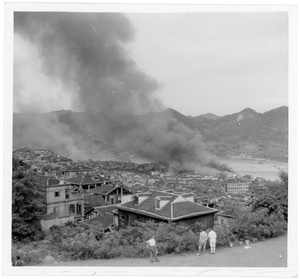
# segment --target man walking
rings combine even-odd
[[[202,255],[204,255],[205,250],[208,236],[204,228],[203,228],[200,234],[199,239],[199,253],[196,255],[200,256],[201,255],[201,251],[202,251]]]
[[[159,262],[159,258],[158,260],[157,255],[158,254],[156,246],[156,242],[154,238],[154,236],[152,236],[152,238],[147,241],[147,246],[150,252],[150,260],[151,264],[153,261],[153,257],[154,257],[156,262]]]
[[[208,236],[210,243],[211,250],[211,254],[215,254],[215,250],[216,244],[217,236],[216,232],[214,232],[213,228],[212,228],[208,235]]]

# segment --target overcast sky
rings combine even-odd
[[[134,60],[138,68],[158,82],[159,86],[155,93],[165,106],[172,108],[186,115],[191,115],[195,116],[209,112],[218,115],[224,115],[238,112],[245,108],[249,107],[259,112],[264,112],[283,105],[288,105],[288,28],[287,13],[190,13],[149,14],[135,13],[126,14],[133,27],[133,38],[124,43],[128,56]],[[43,71],[43,64],[35,44],[23,36],[15,33],[14,56],[15,77],[18,74],[14,81],[14,111],[30,111],[34,110],[45,111],[61,109],[81,110],[74,103],[71,97],[77,87],[75,79],[69,82],[62,79],[54,79]]]
[[[130,49],[137,64],[164,85],[158,94],[167,106],[175,109],[185,114],[196,115],[210,112],[219,115],[223,115],[237,112],[247,107],[262,112],[284,105],[288,105],[288,32],[287,13],[189,13],[185,14],[127,14],[136,29],[135,39]]]

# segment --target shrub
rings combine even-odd
[[[24,262],[24,265],[36,265],[42,263],[44,259],[49,253],[46,246],[45,247],[42,243],[34,242],[33,243],[27,244],[20,243],[14,244],[12,244],[12,263],[16,262],[16,257],[19,255]]]
[[[260,239],[263,238],[275,237],[284,234],[287,228],[287,224],[283,216],[281,216],[274,212],[270,214],[268,208],[265,208],[254,211],[256,212],[249,212],[241,216],[235,220],[232,224],[232,231],[237,233],[240,238],[245,238],[247,236]]]
[[[216,242],[217,247],[221,247],[228,246],[230,241],[231,236],[231,232],[230,231],[227,227],[219,225],[216,225],[214,228],[215,231],[217,235],[217,244]]]

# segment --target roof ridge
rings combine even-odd
[[[191,192],[181,194],[183,195],[181,196],[192,194],[196,196],[196,195],[192,190]]]
[[[87,174],[88,173],[85,173],[80,183],[82,185],[83,182]]]
[[[155,198],[166,198],[170,199],[174,198],[174,196],[166,195],[162,196],[164,195],[159,195],[161,196],[155,196]],[[176,196],[176,198],[177,198],[177,197]]]
[[[185,200],[180,202],[184,202],[188,202],[186,201],[192,202],[186,199],[186,198],[181,195],[179,195],[171,202],[172,204],[172,205],[176,203],[177,203],[179,202],[174,202],[179,198]],[[192,203],[194,203],[193,201]]]

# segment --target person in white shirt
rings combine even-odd
[[[211,254],[215,254],[215,250],[216,246],[217,236],[216,232],[214,232],[213,228],[212,228],[208,235],[208,236],[210,243],[211,250]]]
[[[149,249],[150,253],[150,260],[151,264],[153,261],[153,257],[154,257],[156,262],[159,262],[159,258],[158,260],[157,255],[158,254],[156,246],[156,242],[154,238],[154,236],[152,236],[152,238],[147,241],[147,248]]]
[[[200,256],[201,255],[201,251],[202,251],[202,255],[204,255],[205,250],[208,236],[204,228],[203,228],[200,234],[199,239],[199,253],[196,255]]]

